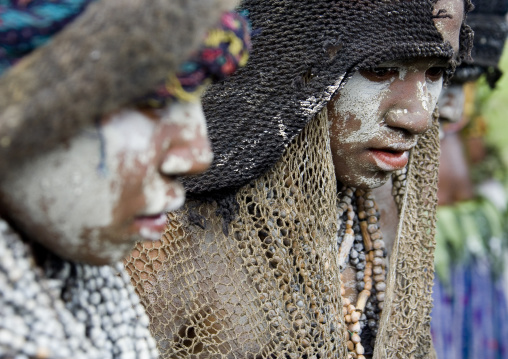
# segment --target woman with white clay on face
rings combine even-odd
[[[441,91],[446,62],[438,59],[426,59],[410,62],[394,62],[380,65],[372,70],[361,70],[355,73],[345,86],[328,105],[329,118],[331,122],[330,134],[331,148],[335,161],[335,173],[342,184],[362,188],[375,188],[385,183],[393,172],[404,169],[408,163],[410,150],[416,145],[419,136],[427,131],[432,125],[432,115]]]
[[[159,239],[166,223],[166,212],[179,208],[185,200],[185,190],[173,176],[196,173],[206,169],[212,158],[210,147],[206,135],[206,126],[199,102],[171,105],[164,109],[139,111],[135,109],[127,109],[105,118],[98,126],[86,129],[67,144],[28,162],[15,171],[6,173],[2,179],[1,189],[3,206],[7,218],[11,218],[29,236],[36,236],[39,241],[56,253],[66,258],[81,262],[100,265],[121,260],[137,241]]]
[[[208,89],[203,102],[215,158],[209,170],[184,182],[195,199],[172,216],[165,237],[156,245],[138,245],[126,265],[148,314],[163,357],[358,358],[433,358],[430,324],[434,211],[438,153],[437,128],[432,116],[443,80],[449,77],[455,64],[469,52],[470,32],[463,22],[471,3],[460,0],[427,1],[369,0],[356,1],[244,0],[242,6],[247,10],[254,29],[253,52],[248,65],[231,78]],[[402,216],[388,274],[385,242],[379,229],[378,210],[370,189],[380,185],[405,166],[408,170],[404,185],[396,189]]]
[[[158,354],[147,327],[147,318],[132,288],[120,262],[138,241],[153,241],[159,238],[167,222],[167,212],[179,208],[185,200],[185,192],[177,177],[201,172],[207,168],[212,158],[199,96],[206,82],[226,76],[246,61],[249,39],[247,23],[239,14],[221,12],[231,6],[227,1],[187,4],[181,9],[176,4],[131,2],[129,10],[146,10],[147,17],[136,23],[136,36],[128,36],[128,41],[114,41],[123,36],[118,30],[124,20],[125,3],[109,1],[79,8],[77,19],[48,45],[28,54],[11,68],[0,74],[0,92],[14,100],[0,108],[1,167],[0,191],[0,358],[156,358]],[[79,93],[86,93],[90,87],[103,96],[107,107],[116,106],[115,110],[105,112],[79,126],[65,122],[56,127],[52,118],[30,121],[32,106],[46,112],[54,96],[60,95],[61,109],[69,111],[66,95],[58,91],[66,87]],[[131,97],[121,98],[126,92],[125,87],[112,94],[105,84],[110,80],[120,84],[126,78],[136,84],[147,60],[136,51],[148,51],[149,55],[162,56],[164,67],[171,75],[164,86],[155,85],[148,96],[130,88]],[[121,68],[125,61],[134,61],[130,72],[99,73],[98,84],[95,72],[83,78],[78,75],[88,63],[80,61],[69,64],[69,57],[88,51],[82,42],[70,41],[78,29],[93,32],[95,25],[106,33],[93,41],[96,60]],[[0,15],[29,19],[40,11],[50,18],[69,11],[67,2],[41,1],[26,6],[0,7]],[[135,39],[148,43],[153,37],[151,26],[162,32],[169,31],[176,38],[168,43],[173,50],[156,54],[137,46]],[[60,83],[29,96],[32,83],[43,80],[46,74],[36,70],[39,64],[48,74],[53,71]],[[185,68],[175,75],[180,56],[170,51],[189,52],[195,48],[195,52],[185,63]],[[30,131],[40,134],[40,154],[30,148],[24,149],[27,137],[37,138]],[[211,24],[217,27],[210,33],[222,41],[210,44],[208,36],[201,49],[191,44],[201,42]],[[175,30],[165,22],[165,15],[186,24]],[[22,33],[37,35],[39,17],[35,16],[35,24]],[[46,52],[63,55],[66,68],[49,56]],[[50,140],[43,137],[45,126],[51,127],[56,136]],[[135,52],[129,60],[120,55],[126,48]],[[179,30],[192,38],[180,43]],[[49,12],[44,6],[61,7],[61,11]],[[229,41],[236,41],[236,51],[229,51]],[[210,18],[196,18],[204,9]],[[6,64],[3,51],[0,55],[1,65]],[[218,66],[218,58],[225,61],[227,66]],[[93,38],[78,31],[80,38]],[[45,100],[42,105],[37,100],[41,95]],[[104,70],[98,64],[92,71]],[[11,29],[4,30],[0,21],[0,34]],[[93,103],[93,98],[79,99]],[[69,16],[65,21],[70,22],[75,16]],[[216,57],[206,56],[211,51]]]

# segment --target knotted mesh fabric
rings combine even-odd
[[[405,196],[400,208],[400,219],[396,239],[391,254],[385,303],[375,347],[375,358],[434,358],[434,351],[430,334],[430,316],[432,308],[432,300],[431,296],[434,276],[434,265],[435,231],[439,158],[439,126],[436,111],[434,117],[434,126],[420,138],[416,147],[412,150],[407,175]]]
[[[318,115],[293,142],[278,163],[266,174],[241,188],[236,195],[239,206],[238,217],[228,225],[229,235],[224,234],[221,217],[217,215],[215,203],[189,202],[184,210],[169,215],[169,227],[160,242],[139,244],[125,265],[151,320],[150,330],[158,341],[161,358],[347,358],[346,337],[340,293],[340,272],[338,263],[336,185],[328,138],[328,125],[325,112]],[[430,334],[431,289],[433,274],[433,229],[435,217],[438,149],[439,145],[437,127],[424,136],[412,155],[406,194],[402,206],[402,219],[392,259],[387,300],[376,346],[376,358],[432,358],[433,349]]]
[[[138,245],[126,266],[151,319],[151,330],[157,340],[162,358],[305,358],[346,358],[345,336],[340,295],[340,284],[337,258],[336,185],[328,138],[326,113],[317,118],[292,144],[281,160],[265,175],[240,189],[236,196],[239,206],[238,218],[229,224],[229,236],[223,233],[222,218],[216,215],[216,204],[203,204],[192,210],[203,217],[202,228],[188,222],[186,210],[170,215],[170,225],[160,243]],[[198,204],[190,202],[185,208],[191,208]]]
[[[237,188],[260,176],[276,163],[289,143],[321,109],[352,74],[360,68],[369,68],[386,61],[411,59],[431,56],[452,59],[453,52],[450,45],[444,42],[434,23],[436,17],[447,15],[434,8],[435,1],[429,0],[408,1],[394,0],[327,1],[321,0],[275,0],[271,1],[245,0],[241,6],[248,11],[253,28],[253,48],[248,65],[222,83],[212,86],[204,96],[203,103],[215,156],[214,162],[205,174],[184,180],[188,192],[202,193],[227,188]],[[471,37],[467,27],[463,26],[460,59],[467,54]],[[465,1],[467,11],[470,3]]]
[[[502,75],[502,73],[498,66],[505,44],[508,33],[508,24],[506,20],[506,15],[508,11],[508,0],[474,0],[475,9],[468,15],[468,23],[474,31],[474,45],[472,51],[472,60],[466,61],[466,65],[459,67],[453,81],[460,83],[471,81],[475,81],[481,74],[485,73],[490,86],[494,88],[496,83]]]

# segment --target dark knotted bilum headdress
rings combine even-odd
[[[494,88],[496,83],[502,75],[498,65],[505,46],[506,40],[508,33],[508,24],[506,20],[506,15],[508,12],[508,0],[472,0],[475,8],[468,16],[468,23],[474,31],[474,45],[472,51],[472,59],[466,60],[463,65],[458,68],[452,80],[454,83],[462,83],[474,81],[484,74],[490,87]]]
[[[354,1],[263,1],[245,0],[241,6],[249,12],[255,35],[253,39],[253,52],[248,65],[232,77],[208,90],[203,100],[209,131],[215,154],[214,162],[207,173],[185,181],[188,192],[197,193],[213,191],[223,188],[237,188],[262,174],[278,160],[285,148],[310,120],[321,110],[334,94],[357,69],[377,66],[382,62],[432,56],[451,59],[453,52],[449,44],[445,44],[433,21],[437,17],[448,16],[443,12],[433,12],[434,1],[388,1],[384,0]],[[469,28],[464,25],[461,32],[461,51],[456,61],[467,57],[470,46],[471,36]],[[451,60],[449,73],[455,68],[455,60]],[[467,1],[466,12],[470,5]]]
[[[434,7],[434,1],[362,0],[321,1],[283,0],[276,1],[246,0],[241,5],[249,14],[253,27],[253,52],[247,66],[225,81],[210,88],[203,98],[216,158],[209,172],[186,181],[187,188],[196,196],[182,211],[169,214],[169,226],[159,243],[139,244],[125,264],[151,319],[150,325],[163,358],[211,357],[216,358],[348,358],[348,337],[341,297],[339,251],[342,193],[338,193],[329,141],[326,104],[358,68],[375,66],[385,61],[435,56],[451,60],[448,77],[455,65],[451,46],[443,41],[433,22],[435,18],[450,15]],[[436,120],[434,127],[419,139],[417,147],[412,150],[405,191],[399,192],[401,220],[390,260],[390,270],[375,348],[375,358],[432,358],[430,323],[435,214],[439,149]],[[459,60],[467,56],[472,40],[469,28],[462,25]],[[206,192],[220,191],[209,197]]]
[[[248,25],[242,16],[231,13],[223,15],[219,26],[217,23],[224,11],[233,8],[237,0],[216,0],[204,2],[200,0],[157,0],[148,2],[137,0],[40,0],[0,1],[0,171],[69,139],[82,127],[95,123],[103,116],[126,106],[140,105],[159,106],[170,98],[182,100],[199,97],[198,87],[207,81],[221,80],[246,62],[250,41]],[[196,50],[205,38],[205,32],[214,25],[218,25],[209,34],[199,51]],[[188,92],[196,92],[194,97]]]

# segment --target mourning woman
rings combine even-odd
[[[228,74],[245,61],[246,43],[241,39],[248,41],[246,23],[233,14],[220,15],[234,5],[234,1],[128,1],[13,1],[0,3],[0,257],[0,358],[154,358],[158,356],[155,343],[147,329],[148,319],[120,263],[136,242],[158,239],[166,225],[166,212],[177,209],[184,203],[185,191],[176,176],[200,172],[207,168],[212,158],[199,96],[203,80]],[[220,63],[205,53],[210,51],[223,57]],[[203,47],[199,48],[208,30],[214,26]],[[233,41],[236,48],[227,50]]]
[[[160,242],[137,247],[126,265],[150,317],[150,328],[163,358],[434,358],[430,329],[431,291],[433,276],[434,227],[439,144],[437,121],[433,115],[441,88],[471,46],[471,33],[463,21],[471,3],[461,0],[264,1],[246,0],[240,6],[248,12],[253,28],[253,53],[249,64],[229,79],[210,88],[204,96],[204,106],[215,155],[211,168],[203,175],[189,178],[185,183],[193,198],[182,211],[170,215],[169,227]],[[385,184],[392,177],[401,219],[388,263],[386,245],[379,224],[379,212],[371,189]]]

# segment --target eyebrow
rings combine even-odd
[[[449,12],[445,9],[439,9],[437,13],[437,14],[432,16],[433,19],[441,19],[446,18],[453,19],[453,16],[450,14],[447,13]]]

